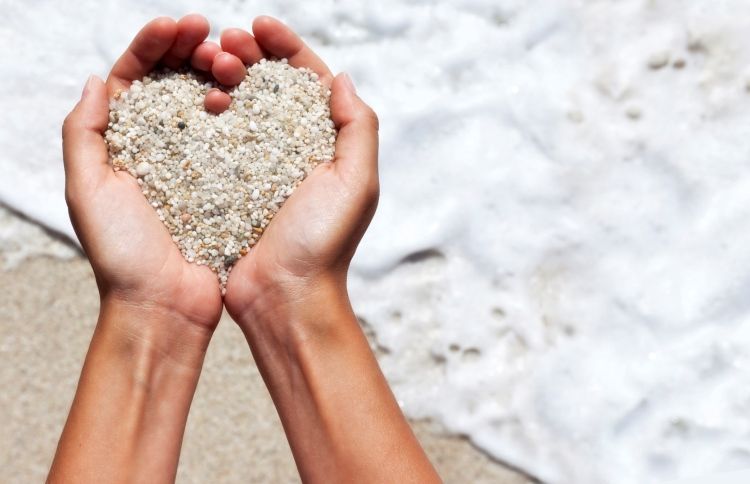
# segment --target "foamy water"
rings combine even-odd
[[[89,72],[103,75],[140,25],[157,14],[182,15],[189,8],[209,15],[215,33],[260,13],[277,14],[301,32],[334,69],[350,71],[362,96],[378,110],[382,124],[382,197],[379,211],[355,261],[350,284],[354,305],[377,344],[380,362],[409,416],[433,418],[490,453],[546,481],[556,483],[650,483],[750,467],[750,392],[747,349],[750,345],[750,228],[745,225],[750,211],[748,93],[750,4],[742,1],[462,1],[166,2],[130,5],[108,0],[5,5],[0,37],[8,48],[1,65],[0,199],[54,229],[71,234],[64,201],[59,139],[60,121],[74,103]]]

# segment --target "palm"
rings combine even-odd
[[[66,192],[72,219],[80,240],[90,259],[103,293],[122,297],[128,300],[170,308],[196,322],[208,325],[216,324],[221,312],[222,304],[218,280],[208,268],[191,264],[184,259],[156,214],[143,195],[135,179],[123,172],[115,173],[107,161],[107,150],[102,135],[108,119],[107,93],[97,88],[97,100],[76,120],[67,120],[63,145],[66,165]],[[221,78],[238,78],[237,62],[212,62],[219,47],[214,44],[203,42],[210,30],[207,21],[199,15],[188,15],[177,22],[167,18],[160,18],[148,23],[137,35],[125,53],[114,65],[106,83],[109,96],[129,87],[132,81],[143,77],[159,63],[175,68],[191,60]]]
[[[199,321],[211,321],[219,317],[222,304],[216,276],[207,268],[188,263],[182,256],[153,209],[147,202],[135,180],[127,173],[109,171],[90,197],[81,218],[87,225],[82,232],[98,234],[96,238],[81,237],[98,274],[103,274],[105,280],[116,281],[118,287],[112,289],[122,291],[138,291],[159,303],[177,308]]]
[[[308,279],[317,277],[322,272],[347,265],[375,209],[376,197],[361,191],[353,191],[342,177],[340,167],[334,162],[318,166],[297,189],[285,203],[254,248],[236,264],[230,275],[225,303],[230,314],[241,314],[247,302],[252,300],[251,293],[255,290],[254,285],[274,281],[282,283],[290,278]]]
[[[163,18],[152,21],[138,34],[127,51],[114,66],[107,80],[107,90],[111,96],[144,76],[159,63],[175,68],[189,59],[195,68],[209,71],[219,82],[235,86],[244,76],[245,66],[258,61],[264,54],[287,59],[294,67],[306,67],[316,72],[322,82],[332,87],[331,112],[340,132],[334,161],[317,167],[279,212],[256,247],[236,265],[229,280],[225,302],[230,312],[238,312],[256,281],[291,276],[306,278],[327,270],[346,267],[373,213],[377,200],[377,119],[339,79],[335,80],[326,65],[292,32],[277,20],[260,16],[253,24],[254,37],[241,29],[229,29],[222,34],[221,46],[203,41],[208,34],[208,22],[200,16],[189,15],[177,22]],[[80,115],[76,128],[66,130],[71,143],[64,142],[66,169],[66,190],[74,224],[104,289],[129,294],[135,293],[149,301],[170,307],[206,324],[215,324],[222,308],[217,278],[209,269],[186,262],[133,178],[126,173],[114,173],[107,162],[107,151],[102,135],[108,120],[107,94],[100,91],[96,105]],[[224,105],[229,97],[225,94],[214,92],[213,103],[206,97],[206,107]],[[85,147],[77,151],[73,146]]]
[[[317,167],[297,189],[276,215],[257,244],[233,269],[228,282],[225,304],[230,314],[240,314],[256,287],[293,278],[307,279],[346,268],[374,212],[377,201],[377,121],[371,111],[365,115],[367,126],[360,125],[362,112],[357,112],[352,99],[344,93],[345,89],[340,80],[335,80],[327,66],[292,32],[276,20],[261,17],[253,23],[253,32],[262,50],[280,58],[287,58],[291,66],[309,68],[317,73],[321,81],[332,88],[331,107],[332,117],[340,131],[334,160]]]
[[[346,246],[353,238],[354,232],[361,230],[347,221],[359,216],[362,210],[358,194],[350,192],[344,180],[342,180],[335,164],[324,164],[315,169],[289,199],[274,219],[255,248],[249,254],[245,263],[239,262],[237,270],[242,271],[245,266],[267,271],[280,270],[295,276],[307,276],[319,268],[327,268],[336,264],[339,258],[349,259],[355,248]]]

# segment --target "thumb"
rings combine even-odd
[[[331,86],[331,113],[334,123],[338,129],[334,161],[337,170],[341,170],[343,176],[348,180],[355,180],[368,185],[373,185],[377,191],[378,165],[378,135],[379,123],[376,113],[357,95],[352,81],[348,74],[342,73],[335,77]]]
[[[108,168],[108,153],[103,134],[107,127],[109,119],[108,95],[104,82],[96,76],[91,75],[84,88],[81,99],[64,121],[62,134],[63,140],[63,154],[66,177],[66,187],[79,189],[91,184],[97,178],[103,176]]]

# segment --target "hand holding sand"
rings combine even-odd
[[[129,87],[132,82],[145,76],[159,63],[179,65],[190,59],[208,33],[208,24],[202,17],[193,15],[176,22],[167,18],[156,19],[145,26],[113,67],[106,83],[92,76],[87,83],[80,102],[66,119],[63,128],[63,144],[66,175],[66,196],[72,221],[82,245],[94,268],[104,304],[122,304],[159,309],[181,319],[211,330],[218,321],[221,311],[221,296],[215,276],[206,268],[190,264],[183,258],[132,177],[126,173],[112,172],[103,135],[109,120],[109,96]]]
[[[107,79],[108,95],[114,96],[130,87],[133,81],[140,80],[154,68],[160,65],[174,70],[187,65],[212,77],[220,84],[227,87],[237,86],[245,75],[245,66],[253,64],[263,57],[261,50],[249,34],[241,29],[228,29],[223,32],[221,38],[221,45],[206,40],[210,29],[208,21],[203,16],[196,14],[188,14],[175,23],[171,18],[158,18],[146,25],[136,37],[129,48],[113,67]],[[228,94],[219,89],[212,89],[206,95],[205,106],[208,111],[216,113],[224,112],[231,101]]]
[[[169,197],[160,199],[157,192],[182,193],[170,191],[172,172],[161,169],[158,180],[136,159],[141,148],[136,144],[113,165],[129,171],[113,171],[103,134],[109,126],[110,152],[119,153],[120,119],[110,120],[108,93],[113,96],[149,74],[158,63],[174,68],[189,60],[224,86],[240,84],[247,74],[245,65],[260,64],[260,92],[269,99],[250,99],[244,108],[256,109],[252,102],[274,100],[278,86],[266,86],[269,77],[288,71],[277,65],[267,72],[259,53],[285,60],[293,67],[306,69],[293,87],[320,80],[330,98],[330,113],[339,135],[318,138],[336,142],[333,161],[317,164],[327,151],[325,143],[312,155],[292,140],[276,147],[282,151],[290,145],[295,153],[286,153],[298,165],[304,154],[317,165],[276,214],[259,225],[264,235],[253,240],[229,276],[224,304],[243,331],[279,413],[303,482],[365,481],[440,482],[393,397],[350,306],[346,290],[346,276],[350,260],[375,211],[379,192],[377,170],[378,122],[374,113],[357,95],[348,75],[333,76],[325,65],[291,30],[272,18],[260,17],[253,23],[253,35],[235,28],[222,36],[222,53],[211,43],[201,43],[208,31],[201,17],[189,16],[176,23],[168,19],[158,19],[145,26],[113,69],[106,84],[92,76],[80,101],[63,126],[66,191],[72,222],[95,271],[102,298],[100,318],[84,366],[75,399],[50,472],[49,482],[174,481],[187,415],[208,344],[220,314],[222,301],[217,277],[207,267],[191,263],[190,247],[205,249],[197,237],[184,244],[185,227],[210,211],[211,225],[219,219],[212,201],[173,224],[169,219],[172,209],[185,210],[191,205]],[[223,90],[212,90],[204,101],[206,109],[220,114],[233,100]],[[227,117],[234,126],[252,126],[231,110]],[[171,119],[177,140],[188,123]],[[143,148],[151,151],[161,141],[152,139]],[[221,254],[213,247],[202,254],[213,258]],[[178,159],[184,152],[170,147],[169,155]],[[326,122],[315,126],[327,133],[331,119]],[[271,115],[267,132],[276,133]],[[195,78],[172,76],[177,83]],[[134,119],[144,110],[135,104]],[[221,126],[212,126],[212,133],[224,131]],[[214,182],[201,186],[207,194]],[[224,161],[234,155],[223,150]],[[194,120],[207,119],[205,111]],[[247,203],[246,197],[229,197]],[[200,96],[190,99],[200,106]],[[284,200],[292,192],[284,188]]]
[[[92,76],[87,83],[80,100],[63,125],[63,152],[66,176],[66,198],[75,230],[95,272],[101,299],[100,317],[86,359],[74,401],[50,471],[49,482],[173,481],[186,420],[208,344],[223,308],[217,279],[207,268],[189,264],[180,253],[132,177],[126,173],[113,173],[103,135],[109,120],[109,97],[149,73],[158,63],[176,66],[202,57],[194,52],[209,32],[206,20],[193,14],[176,22],[167,18],[155,19],[142,29],[112,69],[106,83]]]
[[[330,113],[338,131],[333,162],[319,165],[286,202],[254,248],[238,262],[230,276],[225,299],[226,307],[235,319],[242,318],[260,293],[289,296],[303,290],[319,288],[321,284],[333,284],[343,288],[350,260],[375,211],[379,189],[377,164],[378,142],[378,121],[374,111],[358,97],[349,75],[343,74],[334,78],[325,63],[306,46],[298,36],[278,21],[267,17],[261,17],[253,23],[254,38],[272,55],[288,59],[290,66],[312,68],[323,84],[331,86]]]
[[[222,34],[222,47],[230,51],[215,55],[211,72],[226,84],[240,84],[226,92],[216,90],[211,79],[189,71],[159,70],[133,81],[128,90],[114,93],[106,139],[113,168],[131,173],[188,262],[208,266],[217,273],[224,293],[229,273],[237,260],[252,251],[261,234],[295,188],[319,163],[332,161],[336,134],[329,107],[332,74],[321,60],[310,51],[295,34],[273,19],[261,16],[254,24],[255,36],[236,28]],[[350,79],[344,75],[334,83],[333,117],[346,136],[359,139],[344,141],[333,167],[321,167],[285,213],[270,237],[276,241],[264,245],[259,259],[281,264],[267,269],[277,280],[290,272],[301,275],[298,268],[289,265],[312,262],[309,272],[334,270],[341,276],[374,210],[377,197],[377,120],[372,111],[357,98]],[[228,97],[231,109],[213,116],[204,111],[202,99],[208,89],[205,104],[212,104],[211,93]],[[203,42],[195,51],[192,64],[207,69],[201,54],[211,45]],[[217,69],[225,56],[238,65],[237,69]],[[261,43],[267,55],[282,61],[258,59]],[[308,236],[312,225],[320,237],[314,240]],[[355,153],[346,145],[357,145],[359,152]],[[251,67],[246,73],[243,61]]]
[[[288,60],[292,66],[311,68],[324,83],[331,82],[330,112],[338,131],[333,162],[319,164],[285,203],[253,249],[237,263],[230,275],[224,304],[244,333],[279,414],[303,482],[441,482],[413,434],[385,380],[350,305],[345,282],[351,258],[374,213],[378,198],[378,119],[372,110],[358,97],[350,78],[346,74],[333,77],[328,68],[293,32],[277,21],[263,16],[253,23],[253,34],[266,53]]]

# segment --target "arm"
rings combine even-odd
[[[440,482],[437,475],[410,428],[392,394],[352,310],[346,290],[346,273],[356,247],[376,209],[378,194],[377,156],[378,142],[378,121],[373,111],[358,97],[348,75],[333,76],[323,62],[291,31],[273,18],[259,17],[252,26],[255,39],[265,53],[288,58],[291,65],[310,67],[331,87],[331,112],[339,131],[334,162],[317,167],[287,201],[253,250],[237,264],[230,276],[224,304],[243,331],[276,406],[301,475],[305,482]]]
[[[218,45],[202,42],[210,30],[204,17],[189,15],[177,22],[167,18],[156,19],[145,26],[112,69],[106,83],[93,76],[86,85],[81,100],[66,119],[63,128],[63,147],[66,177],[66,198],[74,228],[94,270],[102,301],[99,319],[82,371],[78,388],[49,473],[49,482],[168,482],[174,480],[185,423],[208,344],[221,314],[222,303],[217,278],[208,268],[187,264],[133,178],[124,172],[112,172],[103,135],[108,123],[108,96],[128,87],[133,80],[140,79],[159,63],[175,67],[190,59],[215,74],[238,77],[230,72],[235,62],[211,64]]]
[[[249,308],[236,319],[245,335],[279,413],[303,482],[440,482],[438,477],[416,439],[393,396],[351,308],[343,280],[320,277],[283,288],[255,286],[258,292]]]
[[[174,482],[186,420],[212,330],[211,326],[195,324],[168,310],[140,306],[113,300],[104,300],[100,316],[84,365],[75,398],[50,471],[48,482]]]

